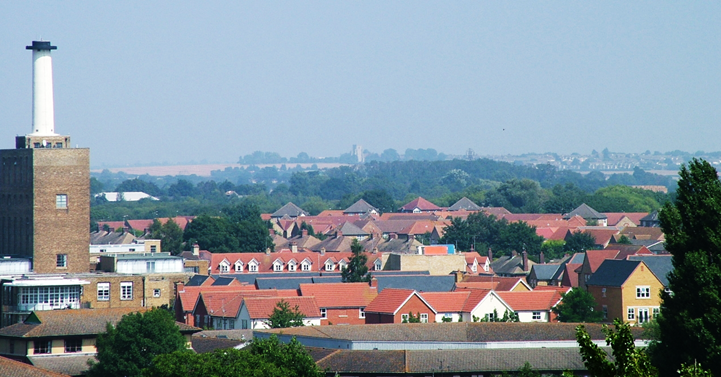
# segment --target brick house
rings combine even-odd
[[[321,325],[334,325],[365,324],[365,309],[378,295],[376,287],[372,287],[367,283],[358,282],[360,283],[336,283],[314,284],[300,284],[300,288],[301,296],[315,297],[321,313]]]
[[[365,324],[377,324],[400,323],[408,319],[409,313],[420,316],[421,322],[433,322],[438,312],[416,291],[409,289],[401,289],[387,288],[382,290],[374,300],[366,307]]]

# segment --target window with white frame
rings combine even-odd
[[[656,307],[652,309],[653,318],[656,318],[660,313],[660,308],[658,307]]]
[[[273,264],[273,268],[274,272],[281,272],[283,268],[282,262],[277,261]]]
[[[409,318],[409,315],[407,314],[401,314],[401,318],[403,322],[407,322]]]
[[[539,311],[533,311],[532,314],[532,320],[541,320],[541,312]]]
[[[302,271],[310,271],[310,267],[311,267],[310,263],[306,261],[305,261],[301,263],[301,267]]]
[[[109,301],[110,299],[110,283],[108,282],[100,282],[102,283],[97,283],[97,300],[100,301]]]
[[[365,312],[363,308],[359,308],[359,318],[365,318]]]
[[[222,262],[219,266],[219,272],[222,273],[228,273],[229,271],[229,266],[227,264],[223,263]]]
[[[329,261],[325,263],[325,270],[328,271],[332,271],[334,270],[334,266],[333,262]]]
[[[607,319],[608,317],[608,309],[607,305],[603,305],[602,307],[603,319]]]
[[[71,338],[69,339],[65,339],[64,342],[65,353],[72,353],[81,352],[82,350],[82,339],[80,338]]]
[[[382,261],[379,259],[377,259],[374,263],[374,268],[377,272],[378,271],[382,269]]]
[[[345,270],[347,267],[347,263],[345,261],[341,261],[337,264],[339,265],[339,269],[341,270]]]
[[[637,319],[639,324],[645,323],[649,321],[649,312],[648,308],[639,308],[638,311]]]
[[[635,320],[635,308],[628,308],[627,313],[627,320]]]
[[[68,204],[67,195],[65,194],[57,194],[56,197],[56,208],[59,209],[67,209]]]
[[[121,282],[120,285],[120,299],[123,300],[132,300],[133,298],[133,282]]]
[[[289,262],[288,265],[288,271],[296,271],[297,267],[296,263],[294,262]]]
[[[326,319],[327,317],[327,309],[325,308],[320,308],[321,317],[322,319]]]
[[[241,261],[236,261],[234,265],[234,268],[235,272],[242,272],[243,268],[243,265]]]
[[[161,297],[161,289],[153,289],[153,296],[154,298],[158,298]]]
[[[488,313],[487,312],[486,317],[489,323],[490,322],[494,322],[496,320],[495,315],[494,313]]]
[[[473,273],[477,272],[478,268],[478,264],[475,260],[471,267]]]
[[[650,292],[650,287],[646,286],[639,286],[637,287],[636,288],[636,298],[639,299],[647,299],[651,297]]]
[[[428,314],[426,313],[421,313],[420,315],[420,319],[421,323],[428,323]]]
[[[34,354],[47,354],[51,353],[52,347],[52,341],[49,339],[36,339],[38,340],[34,340]]]
[[[602,291],[602,297],[606,297],[606,288],[604,288],[606,287],[602,288],[601,293]]]
[[[248,266],[249,272],[257,272],[258,270],[258,264],[256,263],[249,263]]]

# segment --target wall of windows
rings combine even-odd
[[[50,310],[62,308],[80,309],[81,286],[43,286],[41,287],[17,287],[18,301],[18,310],[22,311],[43,310]]]

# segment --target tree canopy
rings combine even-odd
[[[351,246],[352,255],[348,265],[341,273],[343,282],[368,282],[371,280],[371,276],[368,272],[367,262],[367,258],[365,254],[363,254],[363,247],[357,239],[353,239]]]
[[[652,347],[654,364],[659,368],[662,376],[670,376],[684,363],[690,365],[697,361],[710,368],[714,375],[721,375],[721,188],[716,169],[706,161],[694,159],[681,169],[676,201],[665,205],[660,214],[661,227],[666,237],[666,249],[672,254],[674,270],[668,275],[669,289],[672,293],[662,292],[661,315],[658,319],[661,340]]]
[[[119,376],[140,376],[142,369],[151,365],[154,357],[163,354],[186,350],[186,339],[180,332],[171,313],[165,309],[155,308],[143,313],[134,313],[125,315],[115,326],[108,324],[105,333],[99,334],[96,342],[98,362],[93,364],[88,372],[88,376]]]
[[[173,219],[169,219],[165,224],[161,224],[158,219],[154,219],[149,231],[149,235],[145,238],[152,239],[161,239],[161,250],[165,252],[169,252],[176,256],[182,252],[183,240],[183,231]]]
[[[574,287],[568,292],[562,294],[562,301],[551,310],[557,315],[560,322],[600,322],[603,318],[603,313],[594,310],[596,302],[593,296],[587,291],[578,287]]]
[[[649,357],[644,351],[635,347],[629,324],[617,319],[614,321],[615,331],[604,325],[603,331],[606,336],[606,344],[611,347],[614,361],[609,360],[606,352],[593,342],[583,325],[579,325],[576,329],[576,336],[584,363],[590,374],[595,377],[648,377],[657,375],[657,371],[651,364]]]
[[[276,305],[267,321],[270,328],[279,328],[300,327],[304,326],[304,321],[305,317],[297,305],[291,308],[289,303],[284,300],[280,300]]]
[[[201,215],[188,225],[183,235],[183,239],[189,244],[197,242],[202,249],[220,253],[239,252],[262,252],[267,248],[273,249],[274,245],[268,233],[268,225],[260,218],[260,212],[256,206],[250,203],[244,202],[235,206],[225,207],[221,212],[220,216]]]

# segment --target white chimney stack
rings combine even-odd
[[[53,86],[52,61],[50,56],[51,50],[57,49],[56,45],[52,47],[50,42],[40,41],[33,41],[31,46],[25,48],[33,51],[33,126],[31,135],[38,136],[56,136],[54,128],[54,109]]]

